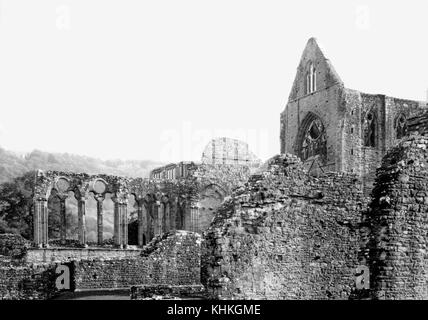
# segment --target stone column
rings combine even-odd
[[[78,200],[78,229],[79,235],[78,233],[79,239],[79,244],[82,246],[87,246],[86,241],[86,197],[80,197]]]
[[[176,229],[181,230],[185,230],[186,228],[186,202],[177,200],[177,204],[176,223]]]
[[[183,230],[185,230],[192,231],[193,225],[193,217],[192,204],[190,201],[186,200],[184,203],[183,210]]]
[[[121,222],[120,215],[120,207],[119,203],[115,202],[114,203],[114,244],[119,247],[121,247],[121,235],[120,220]]]
[[[49,242],[48,233],[48,202],[47,200],[43,200],[41,204],[42,210],[42,219],[43,237],[42,241],[45,248],[49,247],[49,245],[48,240]]]
[[[198,203],[196,203],[192,202],[191,204],[190,202],[190,217],[191,225],[189,230],[193,231],[194,232],[198,232],[199,228],[199,207]]]
[[[155,206],[153,202],[149,202],[147,203],[146,212],[146,243],[147,243],[153,238],[154,234],[154,219],[155,215],[154,210],[155,212]]]
[[[117,247],[122,248],[126,247],[128,242],[127,221],[127,199],[124,197],[120,197],[116,196],[111,199],[114,201],[114,242]]]
[[[155,236],[159,235],[163,233],[162,226],[163,217],[164,211],[164,205],[162,202],[158,201],[156,201],[156,216],[155,227],[156,225],[155,232]]]
[[[94,197],[97,202],[97,241],[98,245],[102,245],[103,243],[103,202],[105,198],[104,196],[98,195]]]
[[[163,232],[169,232],[170,230],[170,202],[165,202],[164,204],[164,208],[163,225]]]
[[[45,243],[45,239],[47,239],[45,228],[45,215],[44,211],[46,206],[46,213],[47,211],[47,201],[44,199],[38,199],[33,201],[33,243],[35,247],[41,248]]]
[[[169,213],[169,230],[175,230],[177,229],[176,220],[177,211],[178,209],[177,200],[175,197],[171,202],[170,200]]]
[[[32,217],[33,215],[33,245],[40,248],[42,246],[41,235],[40,237],[41,232],[40,223],[40,217],[41,213],[40,204],[38,200],[33,200]]]
[[[62,245],[65,245],[66,243],[66,229],[67,225],[66,218],[66,205],[65,200],[66,202],[67,195],[60,195],[62,196],[58,196],[60,200],[60,241]]]
[[[122,222],[122,246],[125,248],[129,247],[128,246],[128,216],[127,212],[128,210],[127,203],[123,204],[121,204],[121,208],[122,214],[121,212]]]
[[[144,225],[144,220],[146,213],[146,209],[143,201],[141,200],[142,201],[138,201],[138,244],[139,246],[143,246],[144,244],[144,229],[145,223]]]

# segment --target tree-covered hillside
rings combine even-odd
[[[100,174],[98,173],[134,177],[148,177],[150,170],[163,164],[148,160],[102,160],[84,156],[65,153],[51,153],[35,150],[30,153],[21,156],[0,147],[0,183],[10,181],[14,178],[21,176],[29,171],[40,169],[43,170],[69,171],[78,173],[82,172],[90,174]]]

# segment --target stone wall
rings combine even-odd
[[[370,196],[370,194],[373,188],[375,179],[375,174],[376,170],[380,165],[382,157],[382,151],[377,150],[373,148],[367,147],[362,147],[360,155],[361,157],[361,178],[363,183],[364,193],[366,196]]]
[[[179,286],[197,288],[201,287],[200,273],[201,249],[201,237],[196,233],[185,231],[174,231],[155,238],[142,250],[135,250],[138,256],[120,258],[98,254],[96,259],[85,259],[87,253],[72,257],[57,263],[41,263],[36,264],[2,259],[0,265],[0,299],[47,299],[55,297],[59,292],[56,288],[55,282],[57,275],[55,271],[58,265],[66,262],[72,265],[70,269],[71,274],[70,285],[73,290],[84,291],[91,291],[101,289],[120,289],[143,285],[147,287],[151,286],[154,292],[162,286],[173,288]]]
[[[167,285],[171,286],[190,285],[200,285],[200,251],[201,239],[199,235],[195,233],[186,231],[175,231],[177,232],[165,234],[156,238],[147,246],[143,250],[140,257],[132,259],[124,259],[102,260],[100,259],[76,261],[74,278],[76,290],[91,290],[111,288],[129,288],[135,285]]]
[[[348,299],[355,290],[355,269],[359,264],[361,212],[366,209],[367,201],[362,192],[361,181],[354,175],[329,173],[318,178],[307,176],[300,161],[296,156],[282,155],[271,159],[267,170],[251,178],[246,186],[236,191],[230,200],[226,201],[216,214],[215,220],[205,236],[203,255],[203,282],[212,298],[250,299]]]
[[[427,254],[428,242],[428,136],[411,136],[401,142],[384,157],[381,168],[378,169],[372,201],[366,223],[369,233],[365,249],[365,257],[370,268],[370,279],[372,291],[372,297],[376,299],[428,299],[428,258]]]
[[[0,265],[0,300],[22,300],[45,299],[51,298],[56,293],[55,282],[56,277],[55,270],[55,266],[51,265],[40,265],[36,266],[28,265],[16,265],[12,264],[8,265],[4,264]]]
[[[422,134],[426,132],[428,132],[428,112],[420,116],[414,117],[412,117],[408,122],[408,130],[410,134]]]
[[[211,140],[204,149],[201,160],[202,164],[209,164],[213,165],[218,164],[241,165],[252,167],[258,167],[261,163],[259,159],[249,150],[248,144],[242,141],[234,139],[224,137]]]

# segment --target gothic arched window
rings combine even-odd
[[[363,137],[364,146],[369,147],[376,147],[377,145],[377,141],[378,129],[377,120],[375,115],[373,112],[369,112],[364,119],[363,126],[363,132],[364,136]]]
[[[306,94],[308,94],[312,93],[316,91],[316,70],[312,63],[310,63],[306,75]]]
[[[324,126],[320,118],[311,113],[305,118],[305,119],[302,123],[302,127],[299,150],[298,149],[299,155],[303,161],[307,159],[316,155],[320,155],[324,159],[326,156],[326,135]]]
[[[407,122],[406,117],[402,114],[395,119],[394,129],[395,128],[396,135],[396,139],[400,139],[404,137],[407,133]]]

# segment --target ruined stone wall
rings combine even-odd
[[[225,197],[229,196],[235,188],[242,186],[249,178],[252,170],[249,166],[235,165],[226,165],[218,164],[216,165],[203,164],[196,166],[194,171],[191,171],[190,175],[194,185],[192,193],[187,195],[197,207],[197,213],[196,218],[191,219],[191,207],[186,207],[186,221],[190,222],[186,226],[186,230],[190,230],[201,233],[208,228],[214,216],[215,211],[221,204]]]
[[[345,89],[345,93],[344,106],[346,110],[344,114],[343,135],[342,137],[343,141],[342,166],[341,171],[355,173],[360,176],[364,186],[364,193],[368,196],[373,186],[374,174],[375,170],[380,164],[385,148],[385,97],[381,95],[372,95],[349,89]],[[377,127],[376,133],[375,146],[366,146],[364,142],[365,130],[364,124],[366,117],[370,113],[374,116]]]
[[[55,287],[55,281],[56,277],[55,270],[55,265],[39,265],[35,266],[31,265],[18,265],[12,263],[8,264],[0,264],[0,300],[22,300],[45,299],[51,298],[57,291]]]
[[[319,117],[323,123],[326,130],[327,144],[327,159],[324,171],[335,171],[355,173],[361,177],[364,185],[364,194],[369,195],[373,187],[374,177],[376,170],[380,165],[382,158],[388,150],[401,140],[397,137],[397,118],[403,116],[406,120],[426,112],[427,106],[420,102],[364,93],[354,90],[344,88],[340,83],[332,87],[302,97],[295,101],[290,101],[281,116],[281,135],[284,142],[283,152],[299,155],[298,150],[302,142],[299,135],[304,126],[304,120],[308,114],[312,113]],[[376,127],[376,137],[374,146],[367,146],[364,142],[366,130],[364,124],[369,113],[375,117]]]
[[[380,165],[383,154],[383,152],[369,147],[361,147],[361,166],[362,170],[361,175],[361,179],[363,183],[364,193],[366,196],[370,196],[371,191],[372,191],[375,179],[375,174],[376,170]]]
[[[83,260],[75,262],[75,286],[77,290],[89,290],[111,288],[128,288],[135,285],[168,285],[172,286],[187,285],[200,285],[200,251],[201,239],[198,234],[186,231],[176,231],[176,232],[164,235],[154,239],[149,245],[145,247],[140,257],[131,259],[124,259],[102,260],[98,259],[90,260]]]
[[[361,183],[355,175],[330,173],[318,178],[307,176],[299,159],[289,155],[281,155],[272,159],[266,171],[251,178],[247,185],[234,193],[231,199],[220,208],[212,225],[205,236],[203,255],[203,281],[212,297],[219,298],[248,299],[348,299],[355,288],[355,269],[359,263],[359,251],[360,245],[359,228],[361,221],[361,212],[366,209],[367,199],[362,195]]]
[[[408,130],[409,134],[423,134],[424,132],[428,132],[428,112],[425,113],[419,116],[410,118],[408,122]]]
[[[72,263],[71,272],[71,288],[78,290],[87,290],[129,288],[136,285],[153,286],[154,290],[159,286],[167,286],[172,287],[181,286],[200,287],[201,236],[195,233],[186,231],[175,231],[157,237],[136,256],[123,258],[111,258],[107,259],[102,255],[97,255],[97,258],[88,260],[81,257],[73,261],[74,257],[55,263],[43,263],[31,264],[24,261],[0,260],[0,299],[50,299],[60,292],[56,288],[55,282],[57,275],[55,271],[58,265],[65,262]]]
[[[242,141],[234,139],[224,137],[211,140],[207,145],[204,150],[202,154],[201,162],[204,164],[209,164],[213,165],[220,164],[239,165],[243,165],[253,167],[258,167],[261,163],[259,159],[249,150],[248,144]]]
[[[426,106],[416,101],[400,99],[381,95],[375,95],[363,93],[353,90],[345,89],[345,102],[346,107],[343,141],[344,139],[343,166],[343,171],[356,173],[360,175],[363,181],[365,194],[368,196],[373,188],[374,179],[376,170],[380,165],[383,157],[388,150],[401,140],[397,137],[397,121],[398,117],[402,116],[407,119],[425,112]],[[376,136],[376,143],[374,147],[364,145],[364,123],[365,119],[370,112],[375,116],[377,125]]]
[[[387,153],[382,162],[382,166],[378,169],[372,201],[367,219],[367,226],[370,236],[365,248],[367,262],[370,268],[370,279],[373,298],[384,299],[428,299],[428,258],[427,254],[428,236],[428,140],[427,136],[412,136],[405,139]]]
[[[342,103],[344,106],[344,118],[342,134],[342,138],[345,143],[343,144],[342,157],[342,171],[353,173],[360,175],[362,171],[362,166],[364,162],[364,154],[362,150],[362,142],[361,138],[362,134],[361,121],[361,110],[362,100],[360,92],[353,90],[345,89]]]
[[[402,115],[407,121],[407,133],[409,133],[409,127],[410,125],[409,120],[414,117],[418,117],[428,111],[428,104],[426,103],[406,99],[402,99],[391,97],[386,97],[385,100],[386,107],[385,142],[385,149],[388,150],[398,144],[401,139],[397,139],[397,118]]]

